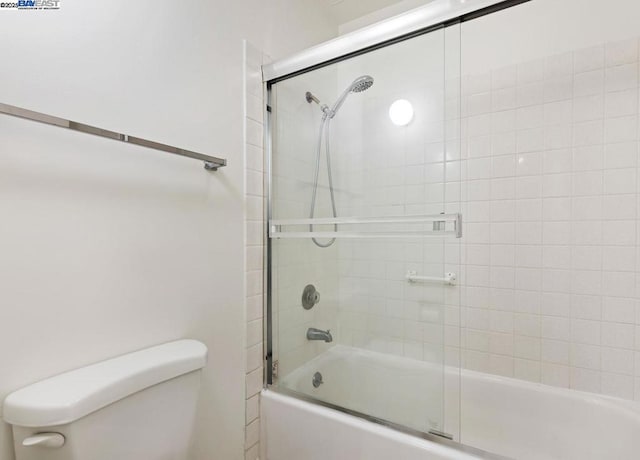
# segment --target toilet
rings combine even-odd
[[[192,440],[201,370],[206,365],[207,351],[206,345],[194,340],[180,340],[139,351],[68,372],[28,386],[9,395],[4,402],[4,420],[12,425],[16,460],[186,460]]]

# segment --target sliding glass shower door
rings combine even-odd
[[[270,87],[271,130],[269,243],[270,247],[270,348],[273,388],[417,431],[457,435],[457,389],[459,338],[459,293],[455,283],[459,269],[459,238],[461,234],[459,137],[459,40],[457,26],[424,34],[273,83]]]

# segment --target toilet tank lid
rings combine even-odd
[[[159,383],[202,368],[206,365],[207,349],[203,343],[195,340],[179,340],[128,354],[64,373],[23,388],[9,395],[4,402],[4,420],[13,425],[29,427],[45,427],[70,423],[132,394]]]

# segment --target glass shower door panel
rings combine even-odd
[[[422,432],[445,432],[445,317],[450,307],[456,308],[455,274],[448,274],[447,247],[455,244],[454,217],[432,218],[443,213],[460,212],[444,205],[452,186],[447,180],[445,93],[445,31],[439,30],[278,82],[271,87],[272,131],[270,221],[314,219],[311,224],[304,220],[291,236],[273,233],[270,262],[273,353],[279,372],[273,383],[279,390],[297,393],[328,404]],[[352,229],[365,221],[368,234],[362,235]],[[427,219],[415,224],[415,215]],[[286,231],[273,225],[272,231]]]

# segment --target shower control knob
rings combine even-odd
[[[304,288],[302,296],[302,305],[305,310],[311,309],[315,304],[319,303],[320,299],[320,294],[313,285],[309,284]]]

